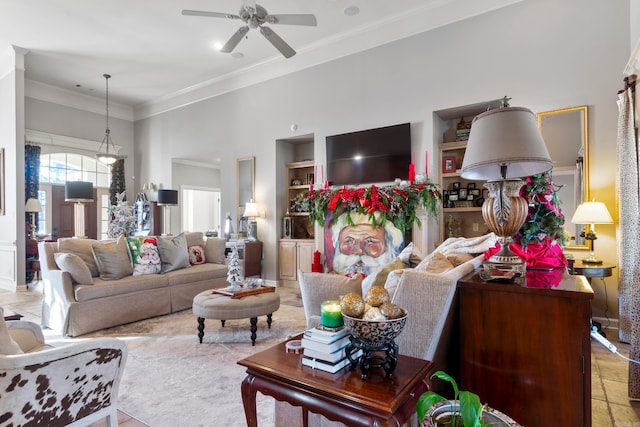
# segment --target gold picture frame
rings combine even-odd
[[[0,215],[5,215],[5,149],[0,147]]]

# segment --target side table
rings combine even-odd
[[[600,278],[602,281],[605,293],[605,301],[607,297],[605,278],[613,276],[613,270],[617,265],[605,262],[600,264],[584,263],[581,261],[576,261],[569,264],[569,270],[571,274],[576,274],[585,276],[591,285],[592,278]],[[606,337],[606,333],[602,330],[602,324],[592,319],[591,323],[597,330],[600,334]],[[605,318],[607,311],[605,308]]]
[[[434,366],[433,362],[402,355],[398,356],[398,363],[392,379],[387,378],[383,371],[374,370],[367,380],[362,380],[359,370],[346,368],[334,374],[302,366],[301,361],[302,354],[286,353],[286,341],[237,362],[241,365],[247,367],[247,374],[241,386],[245,414],[248,427],[257,427],[256,400],[257,391],[261,393],[303,408],[303,426],[308,426],[308,411],[318,413],[333,421],[338,421],[350,426],[398,426],[410,419],[415,412],[417,402],[421,394],[430,389],[431,384],[428,377]]]

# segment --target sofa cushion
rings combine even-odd
[[[74,292],[75,300],[80,302],[122,295],[132,295],[132,299],[134,294],[155,289],[164,288],[168,287],[168,279],[161,274],[150,274],[146,275],[139,275],[135,276],[131,275],[126,276],[118,280],[104,280],[100,278],[94,278],[94,282],[93,286],[81,285],[74,286]],[[108,306],[103,309],[108,311]]]
[[[56,252],[54,256],[56,264],[60,270],[68,272],[75,283],[89,285],[93,284],[93,279],[90,271],[87,265],[79,256],[72,253],[60,252]]]
[[[206,262],[211,263],[221,264],[225,264],[225,258],[226,240],[222,238],[212,237],[208,237],[206,241],[205,250],[205,254]]]
[[[13,339],[9,333],[4,318],[4,311],[2,307],[0,307],[0,355],[5,355],[22,354],[23,352],[19,346]]]
[[[186,236],[182,233],[172,238],[168,237],[160,237],[158,240],[158,247],[162,264],[162,273],[177,270],[183,268],[190,267]]]
[[[116,242],[106,243],[93,243],[92,248],[97,267],[100,274],[100,278],[104,280],[117,280],[128,275],[132,275],[133,271],[126,238],[120,236]]]
[[[161,272],[161,261],[157,245],[157,238],[153,236],[146,237],[128,237],[126,238],[131,259],[133,266],[133,275],[155,274]]]
[[[421,271],[427,271],[436,274],[444,273],[456,267],[448,260],[446,256],[438,252],[434,252],[424,258],[422,262],[414,270]]]
[[[92,246],[97,243],[110,243],[114,240],[103,241],[99,241],[92,239],[70,238],[60,238],[58,241],[58,251],[63,252],[72,253],[79,256],[87,265],[93,277],[99,277],[99,272],[93,255]]]
[[[217,264],[207,263],[205,264],[195,265],[185,269],[175,270],[163,275],[167,277],[168,285],[171,286],[181,285],[216,279],[219,278],[226,278],[227,273],[227,269],[225,265]]]
[[[201,245],[195,245],[191,246],[188,246],[189,261],[191,265],[195,265],[202,264],[206,263],[206,257],[204,247]]]

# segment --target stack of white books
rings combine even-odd
[[[350,344],[348,328],[344,327],[337,329],[325,329],[321,327],[305,330],[302,340],[303,353],[302,364],[309,367],[322,370],[331,373],[335,373],[346,366],[348,366],[350,362],[346,355],[345,348]],[[359,351],[351,356],[355,360],[363,352]]]

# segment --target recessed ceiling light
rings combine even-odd
[[[353,5],[345,8],[343,12],[346,16],[353,16],[357,15],[360,11],[360,10],[357,6]]]
[[[240,52],[235,52],[231,54],[232,57],[238,59],[243,58],[244,56],[244,54]]]

